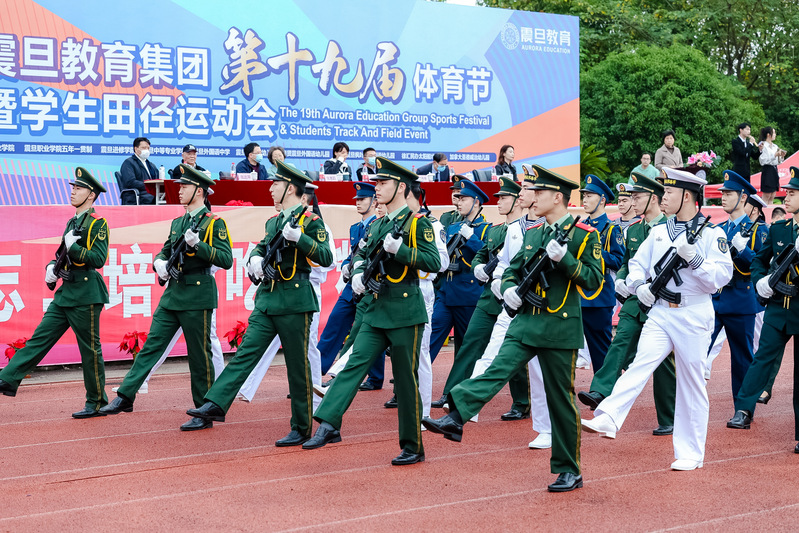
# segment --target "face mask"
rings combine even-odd
[[[447,166],[445,165],[438,165],[438,170],[441,172],[447,169]]]
[[[255,161],[260,164],[263,159],[263,154],[260,153],[255,155]]]
[[[375,165],[376,161],[376,157],[368,157],[368,163],[371,165]]]
[[[141,159],[145,159],[144,160],[148,159],[150,155],[150,151],[148,150],[141,150],[140,155]]]

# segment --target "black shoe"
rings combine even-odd
[[[276,447],[284,447],[297,446],[302,444],[309,440],[311,436],[306,436],[302,435],[296,430],[291,430],[291,432],[285,437],[276,441],[275,444]]]
[[[440,399],[431,403],[431,407],[436,408],[443,408],[444,404],[447,403],[447,397],[446,395],[442,395]]]
[[[392,465],[407,465],[414,464],[425,461],[425,456],[423,453],[417,454],[413,453],[403,450],[401,454],[394,458],[391,462]]]
[[[212,428],[213,426],[213,421],[198,417],[194,417],[189,421],[180,426],[180,431],[194,431]]]
[[[581,475],[570,473],[560,473],[555,483],[548,485],[547,489],[550,492],[567,492],[583,487],[583,480]]]
[[[341,438],[340,431],[335,429],[330,429],[320,426],[313,437],[306,441],[302,446],[303,449],[308,450],[322,447],[329,443],[334,443],[341,442]]]
[[[769,393],[765,393],[765,397],[763,394],[757,399],[757,403],[764,404],[768,404],[771,398],[771,394]]]
[[[673,434],[673,425],[660,425],[652,431],[653,435],[658,436],[665,436]]]
[[[794,453],[795,453],[799,454],[799,443],[797,443],[796,447],[795,445]]]
[[[444,417],[437,419],[433,419],[429,417],[424,417],[422,420],[422,425],[432,432],[443,435],[446,439],[461,443],[463,430],[463,425],[458,423],[449,415],[445,415]]]
[[[391,378],[390,381],[391,384],[394,384],[394,378]]]
[[[291,394],[289,394],[291,393],[287,394],[287,399],[291,399]]]
[[[749,412],[742,410],[738,410],[733,417],[728,421],[726,425],[728,428],[741,429],[750,429],[750,426],[752,418]]]
[[[212,421],[225,422],[225,413],[222,408],[212,402],[207,402],[199,408],[190,409],[185,412],[190,416]]]
[[[12,397],[16,396],[17,389],[13,387],[8,383],[0,379],[0,392],[4,395]]]
[[[101,412],[96,409],[88,407],[84,407],[84,409],[78,412],[72,413],[72,417],[76,419],[83,419],[97,417],[106,416],[106,413]]]
[[[382,385],[380,386],[376,385],[376,384],[369,380],[365,381],[359,385],[358,389],[361,391],[371,391],[380,390],[382,389]]]
[[[589,406],[592,411],[605,399],[605,396],[600,393],[592,391],[588,392],[582,391],[578,393],[578,399],[585,405]]]
[[[99,412],[103,415],[118,414],[122,412],[133,412],[133,402],[121,396],[117,396],[107,405],[99,409]]]
[[[384,403],[384,407],[387,408],[398,408],[397,398],[394,394],[391,399]]]
[[[527,419],[531,416],[529,411],[525,412],[520,411],[512,407],[509,411],[501,415],[501,420],[506,421],[513,421]]]

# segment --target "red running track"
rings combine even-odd
[[[672,472],[668,468],[673,459],[671,438],[650,435],[656,424],[650,383],[644,391],[615,441],[584,432],[581,453],[586,487],[569,494],[549,494],[545,487],[556,477],[549,473],[549,451],[526,448],[534,436],[529,421],[501,422],[498,416],[511,405],[507,388],[482,411],[479,424],[469,424],[461,444],[424,432],[427,462],[407,467],[392,467],[388,461],[398,453],[396,411],[382,408],[391,391],[359,393],[344,419],[343,442],[312,451],[274,447],[274,441],[288,433],[289,405],[284,367],[271,368],[253,404],[235,402],[225,422],[205,431],[184,434],[177,430],[191,404],[188,375],[155,376],[148,394],[137,397],[135,413],[81,421],[70,419],[70,413],[82,407],[83,388],[80,382],[22,386],[16,398],[0,397],[0,466],[3,494],[0,504],[0,531],[133,531],[141,529],[179,531],[532,531],[720,531],[793,530],[799,518],[791,395],[792,358],[786,357],[769,406],[759,406],[751,431],[726,430],[725,423],[733,412],[729,389],[729,355],[726,349],[718,359],[709,386],[711,413],[705,468],[691,472]],[[440,393],[453,353],[446,349],[435,365],[434,397]],[[577,390],[586,390],[592,373],[578,369]]]

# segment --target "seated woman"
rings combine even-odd
[[[335,142],[333,149],[333,158],[325,161],[323,169],[325,175],[333,175],[342,174],[345,181],[351,181],[351,172],[346,162],[350,150],[348,145],[343,142]]]

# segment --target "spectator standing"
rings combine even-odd
[[[661,173],[660,170],[651,164],[651,153],[646,152],[640,157],[641,164],[634,168],[630,173],[638,173],[643,175],[651,179],[655,179],[659,177]]]
[[[344,142],[338,142],[334,144],[333,151],[333,158],[325,161],[323,169],[325,175],[332,175],[343,174],[346,181],[351,181],[351,172],[346,162],[346,160],[349,154],[349,146]]]
[[[758,145],[751,133],[750,123],[745,122],[738,125],[739,135],[732,140],[732,158],[733,166],[732,170],[749,181],[751,176],[750,159],[757,159],[759,155]]]
[[[499,176],[504,175],[512,175],[513,181],[517,181],[517,172],[515,166],[511,164],[515,156],[514,146],[509,145],[503,145],[500,149],[498,156],[497,163],[494,168],[495,174]]]
[[[450,181],[450,173],[448,165],[448,159],[445,153],[435,153],[433,156],[433,162],[423,165],[416,169],[416,174],[422,176],[433,174],[434,176],[434,181]]]
[[[248,174],[252,172],[257,172],[257,180],[269,180],[267,168],[262,163],[263,156],[261,148],[258,144],[253,142],[248,144],[244,148],[244,153],[245,159],[239,162],[236,166],[236,171],[237,175],[244,174]]]
[[[672,130],[667,130],[662,133],[663,145],[655,152],[655,166],[657,170],[662,170],[663,167],[676,168],[683,168],[683,162],[680,149],[675,146],[675,132]]]
[[[758,145],[760,154],[759,157],[759,162],[761,166],[761,191],[764,202],[768,205],[772,203],[779,187],[779,176],[777,166],[781,164],[786,154],[785,150],[780,149],[774,142],[777,134],[773,127],[768,126],[761,129],[760,137]]]
[[[150,151],[150,143],[148,139],[143,137],[137,137],[133,142],[134,155],[125,160],[122,165],[120,170],[121,182],[121,189],[135,189],[139,191],[138,198],[140,204],[155,204],[155,197],[147,192],[144,183],[145,180],[154,179],[159,179],[158,170],[154,164],[149,161]],[[123,205],[136,205],[132,200],[124,201],[129,197],[123,200]]]

